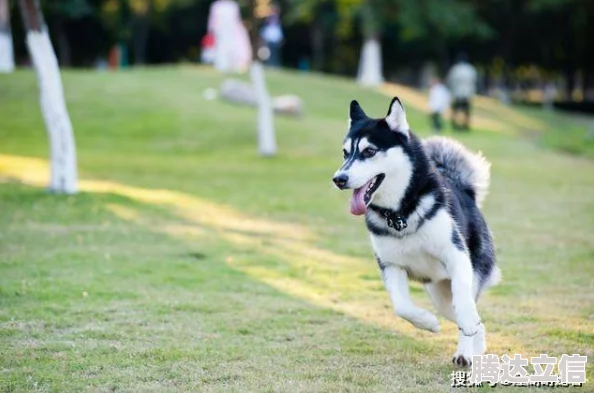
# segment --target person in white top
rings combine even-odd
[[[447,77],[447,82],[452,93],[453,98],[452,107],[452,127],[456,130],[464,129],[469,131],[470,125],[471,101],[476,92],[477,73],[475,68],[467,60],[466,55],[460,54],[457,62],[450,70]],[[461,111],[464,116],[461,125],[457,119],[458,115]]]
[[[440,79],[436,77],[431,81],[431,85],[429,91],[429,107],[431,115],[431,121],[434,132],[439,133],[443,127],[442,117],[450,104],[450,93],[446,86],[442,83]]]
[[[238,4],[233,0],[217,0],[211,5],[208,22],[208,32],[214,35],[214,65],[219,71],[226,72],[232,71],[237,72],[243,71],[250,65],[252,58],[252,50],[247,31],[242,23],[240,11]]]

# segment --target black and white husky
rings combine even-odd
[[[485,352],[485,330],[476,308],[476,302],[482,291],[499,280],[499,271],[495,264],[494,246],[490,232],[479,208],[488,191],[490,165],[481,155],[472,153],[459,143],[445,137],[433,137],[422,141],[410,131],[403,106],[398,98],[393,98],[386,118],[376,119],[368,118],[356,101],[351,101],[349,127],[343,146],[344,162],[332,180],[339,189],[354,189],[350,204],[351,212],[356,215],[364,214],[379,268],[397,314],[417,327],[434,332],[439,332],[439,320],[430,312],[414,305],[409,294],[409,278],[422,283],[438,311],[459,326],[459,345],[452,362],[463,367],[470,365],[472,356]]]

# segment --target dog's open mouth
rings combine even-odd
[[[384,174],[380,174],[374,177],[360,188],[354,189],[350,204],[351,213],[355,215],[361,215],[365,213],[368,206],[372,199],[373,195],[377,190],[386,176]]]

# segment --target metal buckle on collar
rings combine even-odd
[[[388,226],[395,229],[396,231],[400,231],[408,227],[406,218],[399,215],[394,216],[394,215],[389,212],[385,211],[384,213],[384,217],[386,218]]]

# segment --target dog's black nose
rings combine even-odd
[[[348,176],[344,174],[339,174],[341,175],[336,176],[333,178],[333,182],[335,183],[338,188],[342,189],[346,188],[346,187],[348,180]]]

